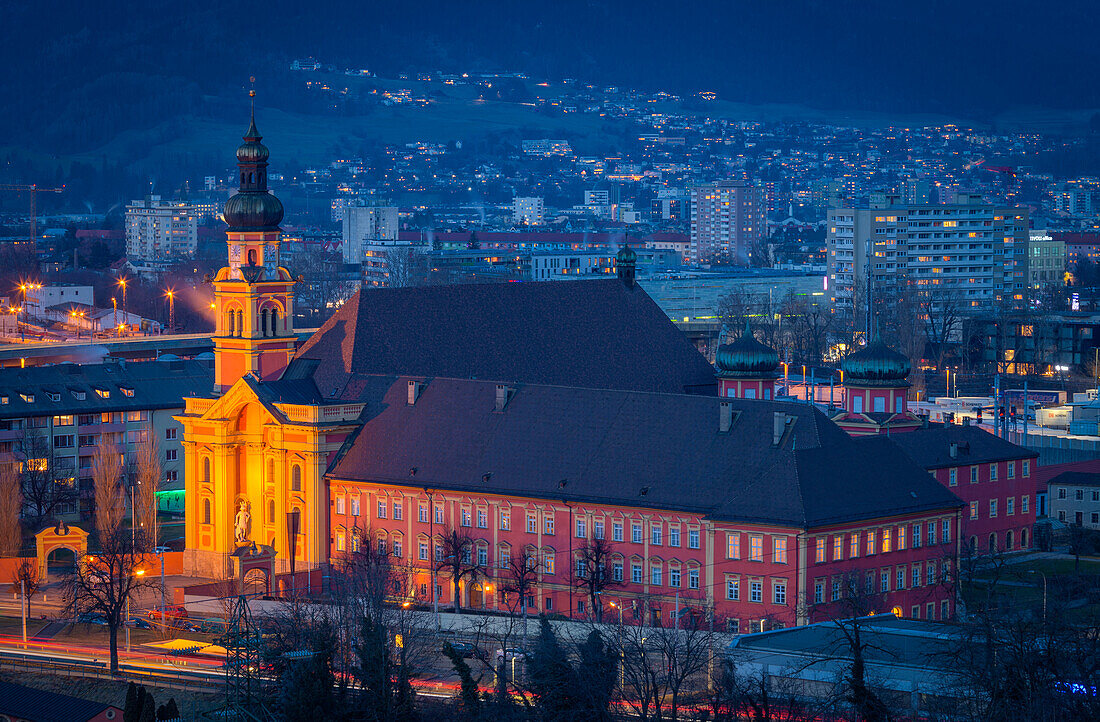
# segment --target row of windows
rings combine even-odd
[[[700,549],[700,529],[690,527],[685,535],[681,525],[673,524],[649,523],[649,545],[677,547],[686,546],[691,549]],[[608,530],[605,519],[574,519],[574,536],[581,539],[606,539]],[[459,525],[463,527],[485,529],[489,528],[489,511],[487,507],[462,506],[459,511]],[[431,511],[428,502],[419,501],[416,520],[421,523],[433,523],[442,525],[446,523],[445,505],[436,503]],[[388,517],[390,507],[386,500],[378,500],[375,515],[377,519],[401,519],[403,501],[394,501],[392,505],[393,515]],[[540,529],[539,515],[534,512],[526,512],[524,529],[525,533],[538,534]],[[611,542],[625,542],[625,522],[616,520],[611,523]],[[630,542],[641,544],[645,540],[643,523],[633,521],[630,526]],[[552,514],[543,514],[541,532],[547,535],[556,535],[556,517]],[[505,531],[511,530],[511,509],[501,508],[497,513],[499,529]],[[340,514],[345,513],[344,496],[336,496],[336,511]],[[358,496],[350,495],[353,500],[352,515],[358,515]]]
[[[1078,488],[1073,491],[1074,500],[1079,501],[1083,501],[1086,493],[1085,490]],[[1089,494],[1092,502],[1100,502],[1100,490],[1091,490]],[[1068,499],[1067,493],[1068,491],[1066,487],[1059,487],[1057,492],[1058,496],[1058,499]]]
[[[748,540],[748,561],[765,562],[765,546],[764,535],[758,534],[747,534]],[[788,538],[784,536],[772,536],[771,562],[778,564],[788,564]],[[727,559],[733,560],[742,558],[742,532],[728,532],[727,537]]]
[[[1016,497],[1009,497],[1005,498],[1004,512],[1006,516],[1012,516],[1016,514]],[[994,518],[998,517],[999,511],[999,499],[989,499],[988,518]],[[1029,495],[1021,495],[1019,498],[1019,514],[1025,514],[1029,513]],[[980,510],[978,501],[971,501],[969,504],[969,517],[972,521],[978,519]]]
[[[907,566],[866,571],[863,576],[863,593],[870,594],[889,592],[934,585],[941,582],[948,583],[950,573],[950,562],[945,560],[938,566],[936,562],[918,563]],[[852,587],[858,583],[858,579],[840,577],[826,578],[822,577],[814,579],[814,604],[821,604],[827,601],[839,601],[842,597],[858,594],[860,590]],[[828,586],[828,599],[826,599],[826,590]]]
[[[848,535],[840,534],[831,537],[831,561],[843,561],[846,548],[849,559],[858,558],[864,549],[866,556],[873,555],[877,552],[886,553],[893,551],[902,551],[908,548],[918,548],[925,544],[930,546],[939,543],[949,543],[951,539],[951,523],[949,519],[944,519],[939,522],[929,521],[926,525],[922,522],[894,527],[868,530],[862,533],[856,532]],[[827,548],[830,544],[830,538],[825,535],[815,538],[815,563],[823,563],[827,561]],[[927,534],[922,541],[922,533],[925,529]],[[940,532],[937,538],[937,528]]]
[[[994,482],[998,480],[998,463],[992,463],[988,465],[988,475],[989,481]],[[969,467],[969,481],[973,484],[979,482],[979,466],[974,465]],[[1014,479],[1016,475],[1016,461],[1007,461],[1007,479]],[[949,471],[949,486],[955,486],[958,482],[958,468],[951,468]],[[1030,460],[1022,460],[1021,465],[1022,477],[1026,478],[1030,477]]]
[[[771,603],[784,606],[787,602],[787,579],[771,579]],[[726,575],[726,599],[730,601],[742,601],[742,579],[737,576]],[[756,603],[763,603],[764,579],[749,578],[747,589],[748,593],[745,601]]]

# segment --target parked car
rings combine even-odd
[[[504,662],[508,663],[513,661],[525,662],[526,656],[524,652],[517,648],[503,648],[496,651],[496,659],[497,663]]]
[[[165,546],[157,546],[153,551],[153,553],[158,555],[163,553],[167,553],[173,551],[169,547]]]
[[[179,619],[188,619],[188,614],[185,607],[178,605],[168,606],[163,609],[150,609],[148,615],[150,619],[157,620],[173,621]]]
[[[83,613],[76,620],[77,623],[84,624],[107,625],[106,619],[103,615],[95,613]]]
[[[461,658],[485,658],[484,652],[474,644],[470,642],[460,641],[456,641],[451,643],[451,645]]]

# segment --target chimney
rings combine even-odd
[[[782,439],[787,426],[793,421],[794,417],[789,416],[783,412],[775,412],[773,415],[773,434],[772,447],[778,447]]]
[[[950,458],[955,459],[958,457],[958,442],[953,442],[949,444],[949,454]]]
[[[495,403],[494,412],[502,412],[508,403],[515,394],[517,388],[508,386],[499,383],[496,387]]]
[[[720,433],[728,433],[730,430],[732,425],[733,413],[732,404],[728,401],[720,401],[720,410],[719,429]]]
[[[426,385],[426,383],[422,381],[418,381],[410,380],[408,383],[408,405],[414,405],[418,399],[423,389]]]

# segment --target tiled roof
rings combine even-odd
[[[67,414],[90,414],[113,411],[183,408],[182,397],[205,395],[212,389],[213,371],[211,362],[173,359],[156,361],[83,364],[68,363],[27,368],[0,368],[0,419]]]
[[[721,520],[783,524],[803,528],[930,510],[954,509],[962,503],[886,438],[853,440],[817,410],[805,404],[674,394],[520,384],[502,412],[495,411],[497,383],[441,378],[430,379],[413,406],[408,404],[408,377],[374,377],[362,395],[367,402],[362,430],[342,450],[329,474],[331,479],[389,483],[462,491],[689,511]],[[777,412],[793,417],[778,445],[773,445],[773,423]],[[735,416],[728,432],[720,432],[720,405],[728,402]]]
[[[1038,493],[1047,493],[1049,483],[1056,477],[1066,472],[1074,472],[1094,474],[1100,475],[1100,459],[1092,459],[1083,461],[1062,463],[1040,466],[1032,470],[1032,474]]]
[[[994,435],[976,426],[947,425],[935,425],[905,433],[894,434],[891,438],[925,469],[934,469],[1010,460],[1036,458],[1038,454]],[[957,456],[953,458],[951,452],[951,444],[957,444]]]
[[[10,717],[35,722],[82,722],[93,718],[113,707],[110,705],[6,682],[0,680],[0,714]],[[121,709],[117,715],[121,720]]]
[[[1048,484],[1051,485],[1057,484],[1071,486],[1100,486],[1100,474],[1076,471],[1066,471],[1050,479]]]
[[[350,383],[357,374],[401,374],[680,393],[686,392],[715,393],[714,369],[640,287],[627,288],[618,278],[565,282],[502,283],[363,290],[353,297],[301,347],[285,376],[302,376],[300,365],[307,361],[315,363],[313,378],[326,399],[353,400]]]

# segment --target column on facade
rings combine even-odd
[[[183,440],[181,444],[184,456],[184,482],[185,492],[184,519],[189,520],[185,525],[185,550],[194,550],[198,548],[198,522],[201,518],[201,502],[199,498],[198,487],[197,450],[195,442]]]
[[[227,554],[233,551],[233,519],[236,513],[235,498],[239,490],[237,465],[233,445],[222,443],[213,445],[213,476],[211,481],[214,491],[213,517],[214,527],[214,551],[219,554]]]

